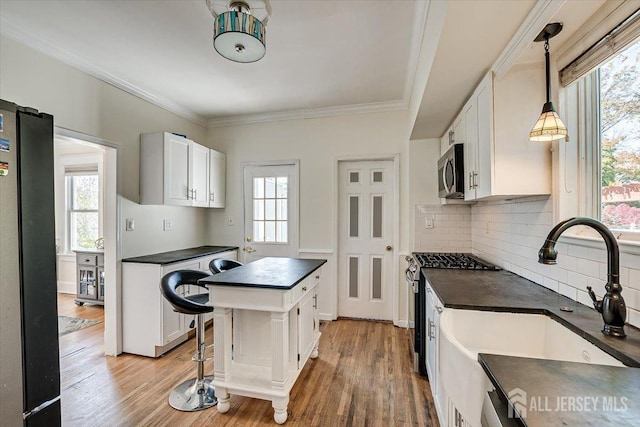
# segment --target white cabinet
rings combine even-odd
[[[182,206],[209,207],[224,207],[224,187],[225,183],[224,160],[224,155],[201,145],[184,137],[166,132],[141,134],[140,159],[140,204],[160,204]],[[214,198],[210,190],[213,182],[215,186],[214,192],[221,194],[221,202],[211,202]],[[220,156],[222,156],[222,172],[220,172]],[[215,156],[215,160],[211,160],[211,155]]]
[[[192,206],[203,207],[209,207],[209,202],[208,190],[209,188],[209,171],[210,167],[209,162],[209,149],[194,142],[191,142],[190,161],[191,168],[189,174],[189,187],[191,194]]]
[[[447,408],[443,405],[447,402],[446,393],[440,380],[440,368],[439,364],[440,360],[440,315],[443,310],[443,305],[439,300],[427,280],[426,286],[427,336],[426,366],[431,390],[438,416],[441,425],[447,425],[447,419],[448,413]]]
[[[465,201],[493,198],[506,198],[550,194],[551,190],[551,155],[548,144],[530,142],[527,137],[531,127],[539,114],[539,109],[543,102],[535,92],[544,93],[539,81],[545,75],[536,68],[522,67],[511,71],[499,80],[494,82],[493,73],[489,72],[481,82],[463,108],[465,155]]]
[[[209,152],[209,160],[210,164],[209,169],[209,202],[208,206],[212,208],[224,208],[226,199],[226,158],[225,154],[219,152],[211,149]]]
[[[160,283],[163,276],[170,272],[183,269],[198,270],[209,272],[209,262],[215,258],[237,259],[237,249],[210,255],[204,256],[186,261],[162,265],[149,263],[127,262],[122,262],[123,314],[123,351],[129,353],[152,357],[157,357],[186,340],[194,316],[177,313],[161,294]],[[184,286],[181,290],[185,296],[208,292],[205,288]],[[213,314],[207,314],[204,319],[207,321],[213,318]]]

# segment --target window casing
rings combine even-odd
[[[626,49],[617,53],[598,68],[573,83],[562,91],[563,113],[569,124],[571,141],[558,143],[557,158],[559,166],[557,180],[559,198],[557,210],[558,219],[579,215],[597,218],[607,224],[620,241],[640,244],[640,188],[633,192],[640,181],[640,37]],[[609,161],[619,159],[634,159],[631,163],[627,162],[625,174],[618,171],[609,163],[602,164],[603,147]],[[587,227],[577,230],[574,234],[584,237],[598,237]],[[621,77],[628,80],[624,85],[619,85]],[[635,104],[628,102],[636,93]],[[614,127],[610,125],[621,116]],[[620,112],[621,107],[629,111]],[[635,179],[632,172],[635,167]]]

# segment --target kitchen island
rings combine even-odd
[[[290,391],[308,359],[317,357],[320,336],[317,306],[317,292],[321,276],[321,267],[327,260],[284,258],[265,258],[206,278],[199,281],[209,287],[210,303],[214,308],[214,384],[218,401],[218,412],[225,413],[230,409],[229,394],[235,394],[272,401],[274,410],[274,421],[279,424],[286,422]]]

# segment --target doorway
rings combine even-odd
[[[121,284],[119,267],[120,251],[120,236],[118,232],[120,219],[120,202],[118,197],[120,181],[120,150],[118,145],[92,136],[57,127],[54,130],[54,142],[56,149],[60,146],[67,147],[61,151],[80,160],[76,162],[81,165],[81,169],[92,163],[85,158],[87,152],[101,153],[102,163],[100,167],[102,195],[99,210],[102,227],[98,229],[104,245],[103,266],[98,266],[96,257],[96,280],[102,273],[104,276],[104,291],[100,293],[103,298],[103,340],[104,354],[115,356],[121,352],[121,320],[118,315],[120,306]],[[66,187],[65,168],[56,164],[56,212],[67,207],[64,194]],[[67,235],[64,224],[56,221],[56,235],[59,239],[59,251],[66,253],[68,262],[72,252]],[[68,292],[76,292],[75,262],[71,276],[67,266],[66,283],[59,283],[59,291]],[[64,221],[69,221],[68,212],[62,215]],[[91,239],[87,238],[84,244],[91,245]],[[85,307],[94,305],[85,303]],[[71,176],[74,168],[70,168]],[[99,281],[95,286],[100,286]]]
[[[396,240],[396,185],[397,177],[393,160],[339,161],[338,168],[338,316],[382,320],[394,320],[394,302],[397,298],[394,291],[394,247]]]
[[[244,164],[244,227],[245,233],[244,262],[247,263],[265,257],[296,257],[298,253],[298,177],[299,169],[297,160],[289,162]]]

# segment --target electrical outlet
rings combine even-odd
[[[425,228],[428,229],[433,229],[434,227],[434,223],[433,219],[429,218],[426,218],[425,221]]]
[[[134,231],[135,229],[135,223],[134,219],[130,218],[127,218],[126,220],[126,224],[125,231]]]
[[[169,219],[164,219],[163,224],[163,230],[166,231],[172,231],[173,229],[173,225],[171,220]]]
[[[234,226],[235,224],[235,220],[233,216],[229,216],[228,218],[227,216],[227,225],[230,226]]]

